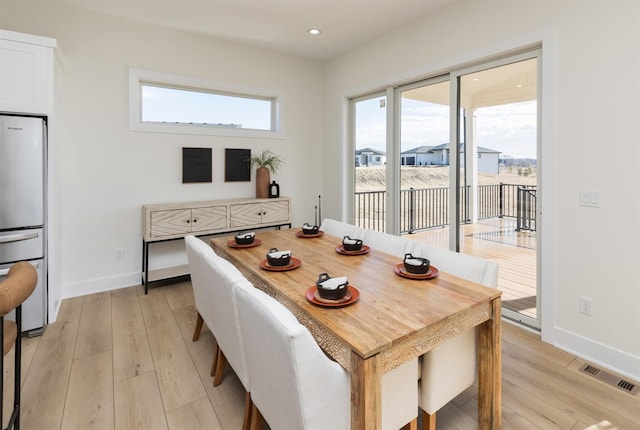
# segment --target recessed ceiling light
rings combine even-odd
[[[321,34],[321,30],[317,28],[311,28],[306,31],[311,35],[319,35]]]

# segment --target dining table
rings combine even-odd
[[[302,324],[307,327],[323,350],[351,374],[351,429],[381,429],[381,393],[382,375],[467,330],[477,327],[478,425],[480,429],[501,429],[501,291],[437,270],[438,261],[430,262],[437,276],[411,277],[399,269],[403,258],[364,245],[360,252],[346,252],[341,238],[320,232],[308,235],[299,228],[256,232],[254,243],[240,246],[235,243],[234,236],[219,236],[211,239],[210,244],[217,254],[234,264],[253,285],[275,298],[291,311]],[[316,282],[322,272],[334,277],[347,277],[352,297],[341,303],[319,300],[315,294]],[[285,266],[269,266],[265,256],[272,248],[291,251],[291,262]]]

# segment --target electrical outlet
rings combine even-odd
[[[124,258],[124,249],[122,248],[117,248],[115,252],[115,260],[123,260]]]
[[[580,312],[586,315],[592,316],[592,301],[590,298],[584,297],[580,297]]]

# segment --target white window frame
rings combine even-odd
[[[285,137],[283,120],[281,114],[284,103],[284,98],[282,94],[275,90],[228,83],[223,83],[206,79],[172,74],[168,73],[134,68],[129,68],[129,131],[179,134],[187,134],[240,137],[281,139]],[[142,121],[142,86],[146,84],[176,88],[200,90],[223,94],[234,95],[251,98],[272,99],[271,130],[263,130],[221,127],[210,125],[174,124]]]

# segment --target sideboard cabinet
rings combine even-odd
[[[283,226],[291,227],[291,202],[289,197],[266,199],[235,199],[180,203],[142,205],[142,242],[143,246],[142,259],[142,281],[145,286],[145,294],[148,290],[148,282],[189,274],[188,265],[184,265],[153,270],[149,270],[149,261],[150,243],[182,239],[187,235],[202,236],[272,227],[279,228]]]

